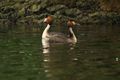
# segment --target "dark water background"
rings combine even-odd
[[[42,46],[41,41],[41,35],[44,28],[43,26],[41,27],[38,25],[26,25],[20,24],[16,26],[12,25],[1,25],[0,32],[0,80],[120,80],[120,26],[100,25],[83,25],[79,26],[74,29],[76,35],[78,39],[78,43],[72,48],[66,44],[60,44],[52,45],[50,49],[50,53],[47,53],[43,54]],[[53,27],[53,30],[58,31],[60,31],[59,27]],[[61,31],[65,33],[65,27],[62,27]]]

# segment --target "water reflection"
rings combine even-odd
[[[43,48],[43,53],[50,53],[50,49],[48,48]]]
[[[50,43],[49,40],[43,40],[42,38],[42,43],[43,53],[50,53],[50,46],[52,46],[52,44],[55,45],[60,45],[58,44],[62,45],[65,43]],[[76,44],[77,43],[73,44],[65,44],[69,46],[69,50],[73,50]]]
[[[77,77],[76,76],[78,67],[77,65],[79,64],[78,59],[76,55],[77,54],[70,53],[74,51],[72,47],[72,49],[69,47],[68,49],[70,50],[66,50],[62,51],[63,53],[63,54],[60,52],[54,52],[55,49],[51,49],[51,52],[50,53],[46,53],[42,54],[44,55],[43,65],[44,69],[45,74],[46,72],[46,78],[47,76],[48,80],[76,80]],[[56,47],[59,51],[60,49],[59,50],[57,45]],[[52,47],[55,48],[55,47],[56,46]],[[64,46],[63,48],[65,48]]]

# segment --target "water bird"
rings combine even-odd
[[[72,28],[74,28],[72,27],[76,25],[76,24],[74,20],[69,19],[67,23],[68,28],[69,32],[68,36],[62,33],[56,32],[50,32],[49,30],[51,26],[53,21],[53,17],[51,16],[46,16],[43,22],[47,24],[47,25],[42,34],[42,41],[43,47],[47,48],[48,46],[49,48],[49,43],[55,43],[53,42],[58,43],[71,43],[75,44],[77,41],[77,39],[74,33]]]

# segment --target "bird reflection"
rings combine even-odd
[[[74,49],[71,49],[67,50],[63,53],[64,52],[55,52],[55,50],[51,48],[51,52],[45,51],[45,53],[43,55],[44,59],[43,57],[43,63],[44,71],[48,80],[75,80],[76,78],[77,70],[78,68],[77,69],[79,62],[78,64],[78,59],[76,55],[76,54],[73,53],[74,51]],[[43,50],[48,50],[49,48],[45,49]],[[73,50],[73,52],[71,51]]]
[[[51,49],[53,48],[49,46],[51,45],[52,46],[56,46],[57,44],[58,43],[51,44],[48,42],[46,42],[42,41],[43,53],[45,54],[46,53],[50,53],[50,49]],[[69,48],[68,51],[70,51],[74,50],[76,44],[67,44]]]

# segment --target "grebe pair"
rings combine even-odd
[[[56,32],[49,32],[49,30],[53,21],[53,17],[52,16],[48,16],[44,19],[44,23],[48,24],[47,25],[47,26],[44,30],[42,34],[42,43],[45,48],[48,47],[49,47],[49,42],[53,42],[62,43],[71,43],[75,44],[77,41],[77,39],[73,31],[72,27],[77,24],[74,22],[76,21],[70,20],[68,20],[67,25],[69,29],[69,34],[67,37],[65,34]]]

